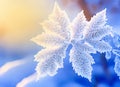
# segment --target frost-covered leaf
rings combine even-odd
[[[120,79],[120,57],[116,56],[115,60],[115,64],[114,69],[116,73],[119,77]]]
[[[57,3],[55,3],[54,8],[52,13],[49,17],[49,20],[52,20],[58,22],[61,27],[67,27],[70,21],[68,17],[68,16],[65,11],[61,10]]]
[[[55,34],[44,33],[44,31],[42,34],[37,36],[38,37],[33,38],[32,41],[33,41],[39,45],[43,47],[50,48],[54,48],[52,47],[63,45],[64,43],[64,39],[61,37]]]
[[[103,41],[90,40],[88,41],[97,51],[102,53],[103,52],[111,51],[112,49],[112,47],[107,43]]]
[[[66,12],[61,9],[60,8],[56,2],[53,11],[47,20],[42,23],[43,29],[45,33],[43,33],[32,40],[41,46],[45,47],[45,49],[41,50],[35,57],[35,61],[39,62],[38,63],[36,70],[38,74],[38,77],[43,77],[48,75],[52,76],[56,74],[58,69],[63,67],[63,58],[65,58],[65,53],[68,46],[70,44],[72,45],[72,49],[70,49],[70,61],[72,64],[73,68],[77,74],[88,79],[90,82],[91,80],[92,68],[92,64],[94,64],[94,60],[90,54],[92,53],[96,53],[96,51],[101,52],[106,52],[108,58],[109,56],[107,52],[110,52],[112,49],[110,45],[106,42],[105,42],[101,39],[107,35],[111,34],[111,30],[112,28],[110,26],[106,25],[106,9],[98,13],[94,16],[92,18],[90,21],[87,21],[84,14],[83,15],[83,11],[79,13],[71,23],[66,13]]]
[[[76,42],[78,43],[74,43],[74,45],[75,49],[79,51],[79,52],[92,53],[96,53],[96,51],[92,46],[87,43],[82,43]]]
[[[93,29],[88,32],[85,37],[87,39],[96,40],[100,40],[107,35],[111,34],[112,27],[111,27],[107,25],[107,26],[102,27],[98,27],[98,29]]]
[[[43,49],[36,55],[35,56],[35,61],[39,62],[38,63],[36,69],[38,76],[38,78],[43,77],[48,75],[52,76],[56,74],[58,69],[58,68],[62,68],[63,66],[63,58],[65,58],[65,53],[68,46],[70,36],[69,35],[68,28],[69,30],[68,26],[69,22],[70,22],[68,17],[65,11],[61,10],[58,5],[59,4],[55,3],[54,9],[52,13],[50,15],[48,19],[49,20],[47,20],[42,23],[41,24],[43,28],[44,32],[40,35],[39,35],[31,40],[33,41],[39,45],[43,47],[45,47],[45,49]]]
[[[71,29],[71,39],[78,39],[82,37],[84,30],[84,29],[87,25],[87,22],[84,14],[82,10],[79,14],[78,12],[78,14],[75,18],[70,25]]]
[[[93,29],[98,29],[100,27],[105,25],[106,23],[106,19],[107,21],[106,16],[106,9],[103,10],[99,12],[94,16],[91,18],[89,28],[95,30]]]
[[[67,28],[62,28],[58,23],[52,20],[47,20],[42,23],[41,24],[43,28],[44,31],[50,33],[51,34],[55,34],[59,36],[61,36],[61,37],[66,39],[69,35],[67,31],[64,30],[68,28],[66,27]],[[63,35],[67,34],[66,35],[66,36]]]
[[[53,21],[58,23],[61,27],[61,36],[65,37],[65,38],[69,39],[69,36],[68,38],[69,34],[68,32],[69,32],[68,24],[69,26],[70,21],[68,17],[68,16],[65,11],[61,10],[57,3],[55,3],[53,11],[51,15],[49,16],[49,20],[53,20]]]
[[[44,31],[47,32],[51,33],[58,34],[62,33],[61,28],[61,26],[56,22],[52,20],[47,20],[41,23],[41,24],[43,28]]]
[[[58,68],[62,68],[63,66],[63,59],[65,58],[66,46],[67,45],[65,45],[61,47],[57,47],[52,49],[44,49],[41,51],[36,55],[35,56],[35,61],[39,62],[38,63],[37,68],[36,66],[37,75],[38,73],[38,78],[43,77],[48,75],[52,76],[56,74],[58,69]]]
[[[76,47],[73,47],[70,52],[70,62],[72,62],[73,69],[74,69],[77,74],[88,79],[90,81],[91,81],[91,77],[92,71],[93,70],[91,65],[94,64],[94,60],[90,54],[89,56],[89,54],[84,52],[80,52],[78,48],[77,50]]]
[[[111,54],[107,52],[109,52],[113,49],[112,48],[108,43],[103,40],[102,39],[106,36],[111,34],[112,28],[111,26],[107,25],[106,24],[106,19],[107,21],[106,16],[106,9],[104,9],[104,10],[98,13],[94,16],[93,16],[89,22],[89,24],[86,28],[85,33],[85,37],[84,38],[86,42],[87,42],[92,46],[94,46],[92,47],[96,49],[95,50],[101,53],[104,52],[106,52],[106,56],[107,58],[110,57]]]

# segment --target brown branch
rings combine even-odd
[[[77,0],[78,4],[83,11],[84,9],[84,13],[88,21],[91,19],[92,15],[92,13],[91,13],[85,0],[78,0],[78,2]]]

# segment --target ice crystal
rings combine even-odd
[[[91,77],[92,71],[93,70],[91,65],[94,64],[94,61],[91,55],[89,54],[91,53],[95,53],[95,51],[101,52],[105,52],[113,50],[112,49],[112,47],[106,42],[102,40],[103,36],[104,38],[105,36],[110,34],[112,29],[110,26],[106,25],[106,9],[96,14],[96,16],[93,16],[90,21],[86,21],[86,19],[84,15],[83,11],[78,14],[78,15],[73,21],[70,26],[71,26],[71,39],[73,47],[71,50],[70,57],[70,59],[72,63],[72,65],[74,69],[77,74],[89,79],[89,81],[91,81]]]
[[[60,8],[56,2],[53,11],[48,18],[49,19],[40,24],[44,27],[43,28],[44,32],[31,40],[33,41],[44,48],[39,52],[35,56],[35,61],[39,62],[38,63],[36,70],[38,74],[38,78],[43,77],[48,75],[53,76],[56,74],[58,69],[63,67],[63,60],[66,56],[66,50],[71,43],[72,47],[70,50],[70,61],[72,64],[72,66],[76,73],[81,76],[86,78],[90,81],[91,81],[92,69],[93,71],[92,64],[94,64],[95,63],[93,58],[91,55],[91,53],[96,53],[96,51],[101,52],[107,52],[112,50],[112,48],[108,43],[101,39],[107,35],[111,34],[111,32],[112,28],[108,25],[106,25],[106,9],[98,13],[94,16],[92,17],[90,21],[87,21],[85,17],[84,12],[82,11],[76,16],[72,22],[70,22],[66,12],[61,9]]]
[[[57,73],[58,68],[62,68],[63,66],[63,59],[65,58],[66,50],[67,49],[70,38],[69,35],[69,27],[68,29],[69,22],[70,22],[68,17],[65,11],[62,11],[59,7],[57,3],[55,3],[54,9],[52,13],[49,17],[48,20],[44,21],[42,24],[44,32],[40,35],[39,35],[36,37],[32,39],[35,42],[39,45],[45,48],[43,49],[39,52],[37,53],[39,54],[35,55],[35,61],[39,62],[38,63],[37,68],[36,66],[36,70],[38,74],[38,78],[43,77],[47,75],[53,76],[54,75]]]

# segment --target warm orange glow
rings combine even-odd
[[[39,24],[43,19],[47,18],[47,14],[52,10],[50,10],[52,7],[53,3],[48,2],[48,0],[0,0],[0,38],[3,38],[6,42],[4,43],[12,44],[16,44],[21,43],[29,39],[34,35],[36,35],[36,34],[41,32],[40,24]]]

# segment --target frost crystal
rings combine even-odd
[[[70,61],[72,64],[73,68],[77,74],[88,79],[90,81],[91,81],[91,77],[93,68],[92,69],[92,64],[94,64],[94,60],[92,56],[91,57],[91,53],[96,53],[96,51],[101,52],[105,52],[107,53],[112,50],[112,48],[108,43],[101,39],[107,35],[111,34],[111,32],[112,28],[110,26],[106,25],[106,9],[98,13],[94,16],[91,19],[91,21],[87,21],[84,15],[84,12],[82,11],[79,13],[78,14],[71,23],[65,11],[61,10],[58,5],[56,2],[53,11],[47,20],[40,24],[43,26],[44,32],[36,37],[32,39],[32,41],[45,48],[43,49],[35,55],[35,61],[39,62],[38,63],[36,70],[38,74],[38,78],[43,77],[48,75],[53,76],[56,74],[58,69],[63,67],[63,60],[66,56],[66,49],[67,49],[69,44],[73,45],[72,46],[72,48],[70,50]]]
[[[70,22],[68,17],[66,13],[64,12],[66,11],[62,11],[57,4],[56,2],[54,8],[54,9],[51,15],[50,15],[48,20],[44,21],[42,24],[44,31],[41,35],[39,35],[31,40],[33,41],[39,45],[45,48],[43,49],[35,55],[35,61],[39,62],[38,63],[37,68],[36,66],[36,70],[38,74],[38,80],[41,76],[42,77],[49,75],[52,76],[56,74],[58,69],[58,68],[62,68],[63,66],[63,59],[65,58],[66,50],[69,44],[68,44],[70,39],[69,34],[69,27],[68,29],[69,22]]]

